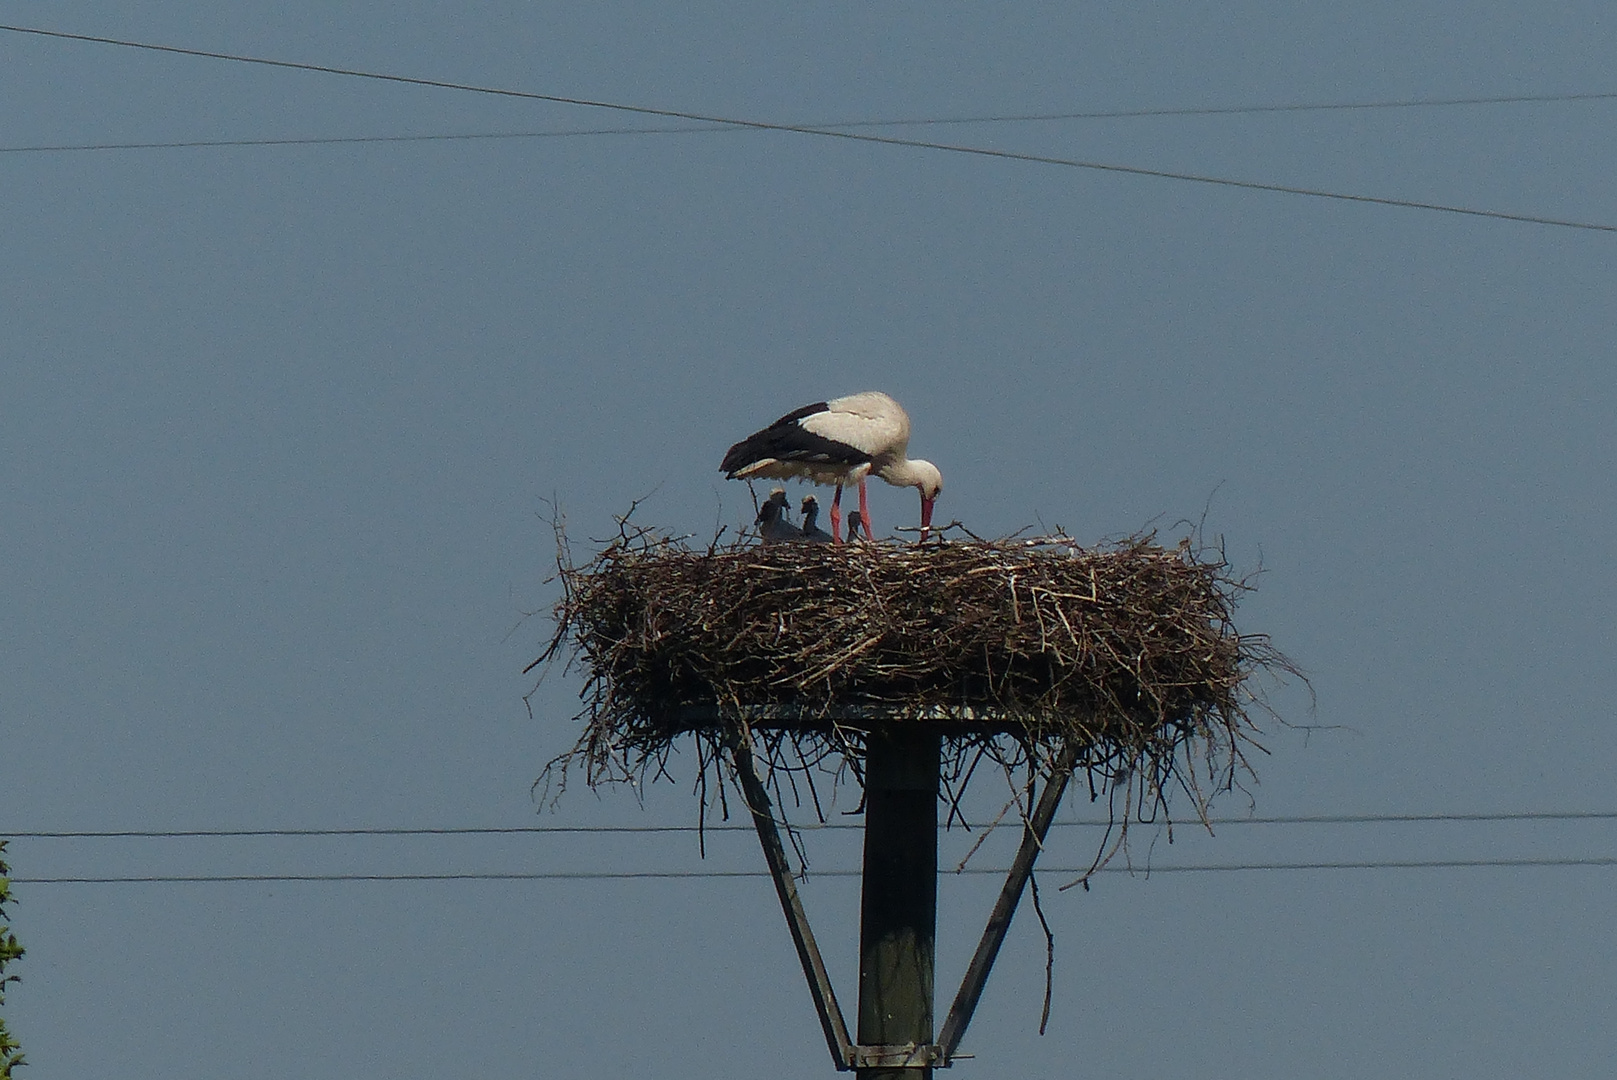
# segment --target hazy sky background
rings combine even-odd
[[[692,823],[691,765],[648,793],[576,791],[541,819],[528,785],[575,734],[577,679],[555,677],[523,708],[551,592],[545,499],[558,499],[576,538],[598,535],[639,495],[646,518],[703,534],[747,516],[747,491],[715,471],[728,443],[799,403],[873,387],[897,395],[915,419],[911,448],[946,474],[938,514],[996,534],[1042,520],[1088,541],[1203,514],[1239,568],[1267,570],[1240,614],[1308,670],[1319,697],[1280,687],[1274,704],[1311,733],[1269,725],[1254,799],[1224,798],[1226,816],[1614,810],[1613,642],[1616,235],[777,133],[721,132],[329,146],[0,153],[0,664],[0,831]],[[29,952],[5,1009],[37,1080],[88,1077],[368,1077],[832,1075],[768,879],[619,882],[18,885],[13,923]],[[1114,11],[942,4],[0,4],[0,22],[785,123],[1616,90],[1617,28],[1605,4],[1155,4]],[[1617,1041],[1613,868],[1119,874],[1045,900],[1059,939],[1051,1033],[1037,1037],[1044,941],[1024,911],[967,1038],[960,1077],[1606,1077]],[[904,127],[892,134],[1150,168],[1617,224],[1617,101],[1573,103]],[[0,33],[0,148],[120,142],[571,130],[667,124],[615,113]],[[614,838],[15,841],[19,879],[70,875],[762,868],[751,837],[652,834]],[[1610,823],[1181,827],[1149,855],[1153,865],[1238,861],[1612,856]],[[939,994],[945,1005],[998,885],[983,877],[942,881]],[[857,883],[820,877],[804,893],[847,1007],[852,1007]],[[914,494],[873,486],[878,528],[914,518]],[[854,866],[857,833],[815,836],[817,866]],[[1090,854],[1093,833],[1062,829],[1049,858],[1069,866]]]

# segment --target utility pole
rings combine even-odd
[[[937,812],[941,737],[924,723],[897,723],[869,730],[865,763],[865,835],[861,920],[857,1041],[863,1046],[932,1048],[933,1018],[937,882]],[[855,1073],[860,1080],[933,1080],[930,1063],[923,1066],[860,1065]]]
[[[710,546],[705,554],[624,518],[617,537],[582,568],[570,565],[559,526],[564,600],[556,606],[557,634],[536,665],[570,646],[589,677],[580,741],[547,766],[545,775],[560,780],[578,763],[593,784],[654,765],[687,732],[699,738],[701,769],[716,764],[722,802],[727,763],[744,797],[835,1068],[867,1080],[926,1080],[967,1055],[958,1052],[1075,769],[1113,763],[1158,776],[1184,754],[1226,753],[1233,769],[1250,725],[1238,690],[1253,672],[1294,670],[1263,638],[1236,634],[1229,621],[1241,586],[1219,557],[1205,562],[1184,544],[1175,553],[1141,538],[1103,550],[1082,550],[1067,536],[838,550],[810,545]],[[935,1011],[940,788],[944,761],[975,752],[1001,763],[1016,793],[1022,839],[948,1013]],[[864,837],[856,1017],[844,1015],[809,920],[770,792],[826,759],[853,770],[863,791]],[[939,619],[956,610],[973,613],[940,630]]]
[[[864,772],[865,846],[862,889],[857,1040],[851,1038],[795,883],[765,784],[756,771],[753,743],[745,735],[730,739],[728,746],[836,1068],[856,1071],[859,1080],[932,1080],[934,1069],[950,1065],[974,1012],[1077,759],[1078,744],[1065,743],[1051,761],[1051,775],[1023,831],[1022,841],[998,900],[936,1041],[933,1036],[937,879],[937,803],[943,738],[936,724],[875,721],[867,727]]]

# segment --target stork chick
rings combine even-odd
[[[811,494],[804,497],[801,504],[802,523],[800,527],[802,539],[808,542],[821,544],[833,542],[833,536],[817,526],[818,505],[816,497]]]
[[[783,488],[775,488],[760,508],[756,520],[759,532],[765,544],[785,542],[800,541],[804,538],[801,530],[791,523],[787,516],[788,502]]]

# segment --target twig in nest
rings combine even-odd
[[[1044,995],[1039,1032],[1042,1037],[1045,1033],[1051,1009],[1053,994],[1053,967],[1055,938],[1042,908],[1036,872],[1029,875],[1029,882],[1033,907],[1046,938],[1047,955]]]

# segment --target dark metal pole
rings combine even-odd
[[[860,946],[860,975],[857,1041],[863,1047],[931,1046],[933,1035],[933,1000],[937,883],[937,809],[941,737],[922,723],[898,723],[868,732],[865,768],[865,835]],[[932,1080],[932,1068],[881,1066],[859,1066],[858,1080]]]

